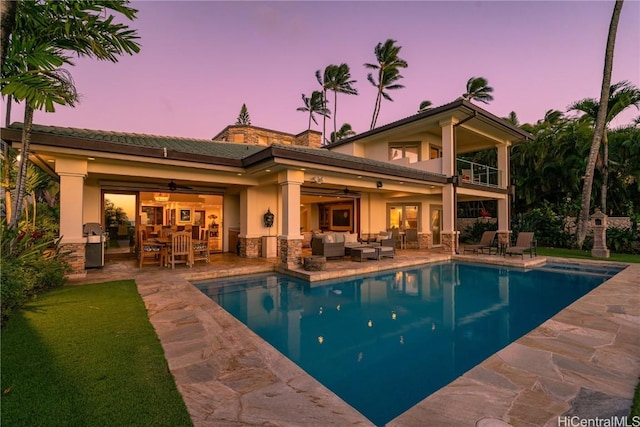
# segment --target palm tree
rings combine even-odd
[[[482,77],[472,77],[467,81],[466,88],[466,93],[462,94],[462,98],[468,101],[472,101],[475,100],[487,104],[494,99],[490,92],[494,92],[492,87],[488,86],[488,82],[486,78]]]
[[[344,123],[338,131],[334,132],[331,133],[330,139],[332,143],[335,142],[348,138],[352,136],[357,135],[356,134],[349,123]]]
[[[600,168],[603,176],[601,195],[601,208],[603,212],[607,213],[607,193],[609,173],[609,148],[608,139],[609,125],[612,120],[623,111],[632,106],[640,109],[640,90],[627,81],[621,81],[610,86],[610,90],[607,105],[607,109],[604,127],[604,132],[602,136],[602,146],[603,150]],[[584,113],[589,118],[595,122],[599,108],[599,102],[594,98],[586,98],[571,104],[568,108],[569,111],[579,111]]]
[[[385,43],[378,43],[374,50],[375,55],[378,62],[377,64],[367,63],[364,64],[365,68],[370,69],[377,70],[377,82],[374,78],[372,73],[368,74],[367,79],[373,86],[377,88],[377,95],[374,108],[370,129],[375,127],[380,110],[382,98],[392,102],[393,100],[386,91],[404,88],[404,86],[395,82],[404,77],[400,73],[400,68],[407,68],[408,64],[405,60],[401,59],[398,55],[402,47],[395,45],[396,41],[388,38]]]
[[[508,116],[503,119],[515,126],[519,126],[520,125],[519,120],[515,111],[511,111]]]
[[[27,166],[29,161],[30,141],[34,110],[43,109],[48,112],[55,111],[54,104],[73,106],[78,98],[70,74],[59,68],[64,65],[73,65],[70,54],[117,62],[122,53],[133,54],[140,50],[137,33],[121,23],[114,22],[112,12],[117,13],[132,21],[138,11],[127,6],[128,2],[124,0],[111,1],[65,0],[54,2],[17,2],[13,24],[7,24],[10,34],[3,31],[2,40],[8,39],[6,54],[2,67],[2,94],[26,103],[19,169],[16,185],[16,193],[12,201],[12,217],[8,226],[12,229],[18,226],[20,205],[24,197]]]
[[[601,141],[604,133],[607,114],[607,101],[609,100],[610,86],[613,62],[616,35],[620,15],[623,4],[623,0],[616,0],[611,18],[607,40],[599,106],[596,118],[594,133],[584,178],[582,193],[581,206],[577,227],[577,247],[581,248],[586,237],[587,230],[589,219],[589,215],[594,172]]]
[[[358,91],[352,85],[358,81],[354,80],[351,80],[351,76],[349,66],[345,63],[338,65],[330,65],[325,69],[324,80],[324,86],[325,90],[330,90],[334,92],[333,120],[334,122],[334,134],[337,130],[337,94],[342,93],[350,95],[358,95]]]
[[[418,113],[426,111],[430,109],[431,109],[432,103],[432,102],[428,100],[425,100],[421,102],[419,106]]]
[[[309,112],[309,119],[308,130],[310,130],[311,126],[312,119],[314,123],[318,124],[313,114],[319,114],[326,118],[326,117],[330,116],[330,112],[325,106],[324,97],[322,91],[313,91],[311,97],[308,97],[304,94],[302,94],[302,100],[305,106],[297,108],[297,111]]]

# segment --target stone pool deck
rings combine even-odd
[[[390,422],[387,426],[496,425],[531,426],[557,425],[560,415],[588,418],[627,414],[640,371],[640,265],[635,263],[525,336],[508,346]],[[155,267],[135,268],[134,261],[110,263],[103,269],[90,271],[87,277],[73,283],[87,283],[128,278],[134,279],[165,353],[166,358],[195,426],[371,426],[371,422],[270,346],[193,286],[190,281],[272,271],[278,269],[274,260],[248,260],[225,254],[213,257],[212,264],[172,270]],[[371,262],[330,261],[330,271],[306,272],[300,269],[290,273],[315,281],[451,259],[443,254],[407,250],[398,252],[397,258]],[[533,263],[545,262],[543,258],[508,258],[492,256],[462,255],[454,257],[461,260],[507,264],[526,268]]]

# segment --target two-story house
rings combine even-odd
[[[31,159],[60,182],[60,233],[63,245],[70,251],[75,274],[83,274],[86,242],[82,225],[99,222],[110,237],[107,252],[134,257],[138,232],[142,228],[169,227],[201,230],[211,241],[212,252],[232,252],[244,257],[261,257],[262,236],[278,236],[279,255],[284,266],[292,267],[300,263],[304,233],[314,230],[353,231],[364,237],[395,227],[406,233],[408,244],[418,248],[440,247],[451,254],[457,250],[456,210],[458,202],[474,200],[497,200],[498,230],[502,240],[509,236],[509,150],[512,145],[531,138],[529,134],[467,101],[458,100],[321,148],[317,147],[318,133],[313,131],[295,135],[253,127],[225,128],[227,142],[34,125],[31,140]],[[458,159],[459,154],[495,149],[498,167],[476,164]],[[2,139],[19,150],[22,126],[18,123],[2,130]],[[263,216],[268,210],[276,216],[273,227],[265,227]]]

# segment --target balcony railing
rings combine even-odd
[[[456,164],[456,169],[459,176],[459,182],[464,183],[471,183],[479,185],[491,187],[504,188],[503,182],[503,171],[496,168],[481,164],[458,158]],[[392,162],[406,166],[437,174],[442,174],[442,158],[438,158],[409,164],[407,159],[398,160]]]
[[[458,158],[456,169],[458,171],[460,183],[471,183],[479,185],[494,187],[503,187],[503,174],[501,170],[485,165]]]

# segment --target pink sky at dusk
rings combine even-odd
[[[226,126],[234,123],[244,102],[248,107],[252,125],[293,133],[307,130],[308,115],[295,109],[302,106],[301,95],[320,89],[314,72],[330,64],[348,63],[359,96],[338,95],[337,127],[348,121],[358,134],[369,129],[376,92],[367,79],[366,62],[375,63],[374,46],[392,37],[402,48],[399,54],[410,66],[402,71],[405,88],[389,92],[394,102],[383,101],[377,126],[415,114],[421,101],[430,99],[435,107],[452,101],[464,93],[466,81],[473,76],[485,76],[494,90],[494,102],[478,105],[501,117],[515,110],[521,123],[538,121],[548,109],[565,110],[570,103],[586,97],[599,97],[607,33],[614,1],[582,1],[364,2],[293,2],[133,1],[132,6],[139,9],[138,19],[128,24],[139,32],[142,49],[138,55],[123,58],[116,64],[79,58],[71,71],[82,100],[76,108],[59,107],[55,113],[36,112],[34,122],[40,124],[210,139]],[[628,80],[640,86],[640,1],[627,0],[624,4],[618,30],[612,81]],[[622,114],[613,126],[629,124],[640,112],[633,107]],[[22,121],[22,110],[18,106],[13,109],[12,121]],[[327,121],[327,133],[333,130],[333,121]],[[311,128],[322,131],[322,121],[315,125]]]

